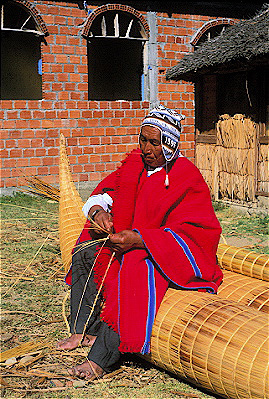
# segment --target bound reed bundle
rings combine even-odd
[[[268,151],[268,145],[264,144],[259,144],[258,149],[259,158],[258,156],[257,175],[257,181],[258,179],[257,185],[257,189],[259,192],[263,192],[268,193],[269,191],[269,172]]]
[[[269,397],[267,381],[268,363],[268,317],[263,313],[225,299],[220,299],[216,296],[204,293],[180,291],[169,289],[158,311],[154,324],[151,341],[151,354],[146,358],[151,362],[183,378],[196,385],[207,389],[214,393],[230,399],[265,398]]]
[[[72,260],[71,252],[82,229],[86,220],[82,210],[83,202],[72,180],[71,172],[66,149],[65,137],[61,133],[60,140],[60,159],[59,170],[60,190],[59,213],[59,224],[60,246],[62,259],[64,264],[65,270],[67,273]]]
[[[221,285],[218,290],[218,297],[228,299],[241,304],[261,311],[268,314],[269,310],[269,287],[268,283],[261,280],[226,270],[223,270],[224,277]]]
[[[245,201],[254,200],[255,196],[255,158],[256,136],[256,126],[254,122],[239,113],[231,117],[228,115],[222,115],[216,125],[217,135],[217,143],[216,148],[218,164],[218,177],[219,191],[222,197],[232,199]]]
[[[205,143],[197,143],[196,146],[196,165],[201,172],[211,192],[214,193],[215,189],[214,186],[215,164],[215,157],[216,155],[215,150],[215,146]]]
[[[247,276],[255,278],[266,281],[269,281],[269,255],[265,254],[259,254],[253,251],[250,251],[244,248],[238,248],[233,246],[229,246],[225,244],[219,244],[218,246],[217,253],[219,265],[224,269],[243,274]]]

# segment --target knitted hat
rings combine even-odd
[[[170,161],[175,158],[179,151],[178,150],[181,130],[182,130],[180,121],[186,117],[178,113],[173,110],[166,108],[162,104],[150,111],[150,112],[142,122],[142,126],[147,125],[158,127],[160,129],[161,135],[162,150],[166,161]]]

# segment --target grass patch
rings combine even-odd
[[[59,378],[29,376],[29,372],[45,372],[66,377],[68,367],[85,360],[85,352],[81,353],[81,349],[64,354],[53,349],[58,340],[67,336],[66,327],[62,317],[62,301],[68,290],[63,280],[64,274],[61,263],[58,232],[58,204],[44,199],[22,194],[17,194],[11,197],[0,197],[2,228],[1,253],[2,259],[1,279],[2,301],[2,326],[1,347],[3,351],[32,340],[48,340],[52,346],[43,350],[39,360],[26,367],[18,368],[16,365],[10,368],[2,367],[3,379],[10,385],[2,388],[2,398],[19,398],[23,397],[40,398],[153,398],[206,398],[211,399],[216,397],[195,388],[168,373],[158,369],[138,358],[130,356],[123,357],[121,373],[110,381],[101,380],[95,384],[91,384],[78,388],[64,386],[62,390],[53,391],[59,382]],[[250,217],[236,213],[226,206],[219,207],[216,211],[222,225],[225,237],[239,237],[249,235],[257,240],[265,240],[267,218],[258,216]],[[257,250],[261,251],[261,246],[257,245]]]

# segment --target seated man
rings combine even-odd
[[[160,105],[151,111],[143,121],[139,138],[140,149],[136,150],[129,154],[120,167],[101,182],[83,207],[84,212],[88,219],[75,247],[72,262],[72,280],[69,272],[67,282],[72,283],[71,294],[71,337],[58,343],[58,349],[70,350],[80,345],[91,346],[87,361],[73,368],[70,373],[74,375],[91,379],[110,371],[120,358],[121,353],[128,352],[145,354],[150,352],[150,340],[154,319],[164,295],[169,286],[180,289],[200,290],[215,293],[222,280],[222,273],[216,262],[216,252],[221,230],[212,206],[209,190],[197,168],[179,152],[179,142],[182,116]],[[96,247],[93,237],[102,237],[104,234],[107,238],[105,245]]]

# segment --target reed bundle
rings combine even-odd
[[[61,254],[66,273],[71,265],[72,257],[71,252],[80,234],[85,223],[86,219],[82,211],[83,203],[81,198],[72,180],[71,172],[67,154],[65,139],[64,135],[61,133],[60,140],[60,159],[59,170],[60,190],[59,213],[59,226],[60,244]]]
[[[149,361],[179,376],[196,385],[207,389],[214,393],[230,399],[267,398],[269,394],[267,382],[268,362],[268,317],[263,313],[225,299],[220,299],[216,296],[204,293],[180,291],[169,289],[164,298],[157,314],[154,324],[151,341],[151,354],[147,356]]]
[[[49,341],[43,340],[45,341],[30,341],[19,345],[11,349],[9,349],[1,353],[0,354],[0,362],[4,362],[8,359],[12,358],[13,357],[20,357],[45,348],[49,346],[50,346],[48,342]]]
[[[215,177],[214,179],[215,173],[215,159],[216,155],[215,146],[205,143],[197,143],[196,146],[196,165],[202,174],[211,192],[214,193],[215,189],[214,185]]]
[[[218,290],[218,297],[228,299],[241,304],[261,311],[267,314],[269,313],[269,287],[268,283],[261,280],[226,270],[223,270],[224,277],[221,285]]]
[[[257,183],[258,187],[257,188],[259,192],[263,192],[268,193],[269,191],[269,172],[268,151],[268,145],[263,144],[259,144],[259,149],[258,154],[259,154],[258,158],[257,173]]]
[[[28,189],[23,189],[22,191],[29,193],[47,198],[49,198],[56,201],[59,201],[60,197],[60,191],[59,189],[52,186],[51,184],[47,183],[41,179],[36,176],[29,176],[31,177],[26,177],[24,178],[27,183],[27,185]]]
[[[234,272],[243,274],[247,276],[255,278],[266,281],[269,281],[269,255],[265,254],[259,254],[253,251],[243,248],[238,248],[233,246],[229,246],[225,244],[219,244],[218,246],[217,253],[219,265],[223,268]]]
[[[216,126],[217,130],[217,144],[222,146],[226,148],[237,148],[246,149],[253,148],[255,144],[256,126],[254,122],[250,119],[241,114],[235,114],[232,118],[229,114],[225,114],[220,116]]]
[[[219,191],[222,197],[232,199],[247,201],[253,201],[255,198],[255,157],[256,135],[256,126],[254,122],[240,114],[231,117],[228,115],[222,115],[216,125],[217,135],[217,142],[216,149],[218,164],[218,179]]]

